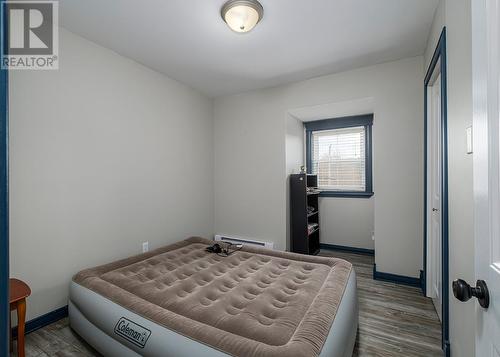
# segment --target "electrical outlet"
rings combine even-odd
[[[144,253],[149,251],[149,242],[143,242],[142,245],[142,252]]]

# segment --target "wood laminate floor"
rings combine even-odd
[[[370,256],[333,251],[322,251],[319,255],[328,256],[333,256],[350,261],[354,265],[357,276],[357,281],[359,305],[359,326],[356,344],[353,356],[357,357],[362,356],[428,357],[443,356],[441,348],[441,325],[431,299],[424,297],[418,288],[373,280],[373,269],[374,257]]]
[[[441,345],[441,326],[431,300],[422,296],[420,289],[373,280],[372,275],[374,258],[370,256],[333,251],[322,251],[319,255],[328,256],[333,256],[345,259],[353,263],[357,274],[358,297],[360,306],[358,335],[353,357],[367,356],[424,357],[442,356]],[[26,336],[26,357],[67,356],[99,356],[99,354],[88,345],[69,327],[67,318],[31,333]]]

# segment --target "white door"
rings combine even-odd
[[[428,88],[428,130],[427,134],[428,142],[428,153],[427,162],[428,168],[427,185],[428,189],[427,208],[427,220],[428,224],[427,231],[428,243],[427,247],[428,267],[428,285],[427,296],[431,297],[440,320],[442,313],[442,254],[441,256],[442,247],[441,195],[442,160],[441,153],[442,148],[441,131],[441,76],[439,72],[440,65],[438,63],[435,68],[436,73],[432,76]]]
[[[500,0],[475,0],[471,2],[472,10],[473,93],[473,99],[474,191],[474,228],[475,250],[475,269],[476,279],[484,280],[489,291],[490,303],[487,309],[481,307],[476,302],[476,356],[487,357],[500,357],[500,232],[499,228],[500,212],[500,202],[499,189],[500,181],[499,168],[500,164],[499,141],[499,86],[500,78],[499,74],[500,64],[499,60],[500,40]]]

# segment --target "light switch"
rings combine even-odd
[[[473,153],[473,149],[472,130],[472,126],[470,126],[466,128],[466,134],[467,150],[467,154],[471,154]]]

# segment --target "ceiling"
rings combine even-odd
[[[238,34],[231,31],[220,17],[220,9],[225,0],[60,0],[60,21],[63,27],[88,39],[191,86],[212,97],[268,87],[369,65],[423,54],[438,0],[260,0],[264,8],[264,19],[248,34]]]

